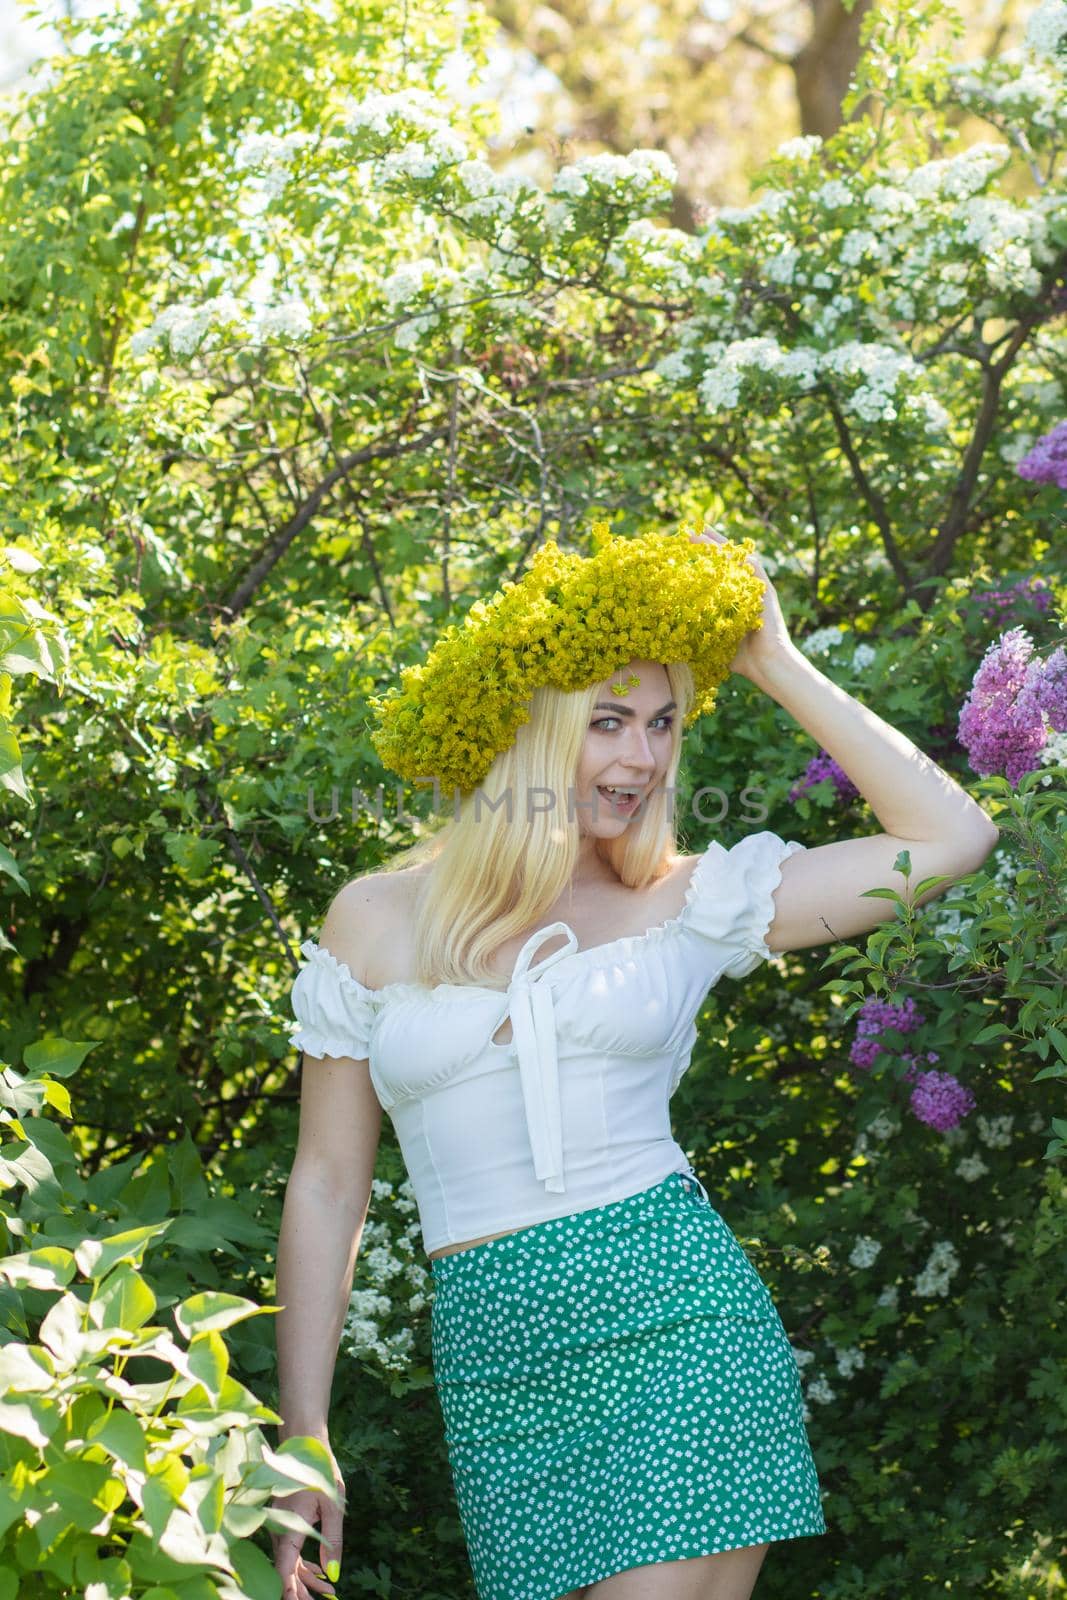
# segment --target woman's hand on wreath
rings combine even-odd
[[[762,627],[750,630],[742,640],[730,664],[730,671],[757,681],[760,675],[774,663],[797,648],[790,638],[778,597],[757,553],[751,553],[745,557],[749,565],[764,584]],[[717,530],[709,529],[689,535],[691,542],[702,542],[728,546],[732,542]]]

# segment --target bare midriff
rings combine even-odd
[[[445,1255],[449,1255],[463,1250],[470,1249],[494,1239],[502,1238],[519,1231],[524,1231],[520,1228],[514,1228],[500,1233],[468,1241],[447,1245],[429,1253],[428,1259],[433,1260]]]

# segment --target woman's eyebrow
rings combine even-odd
[[[616,703],[609,703],[599,702],[594,705],[593,709],[605,709],[624,716],[631,717],[637,714],[632,709]],[[676,702],[672,700],[652,715],[658,716],[676,707]]]

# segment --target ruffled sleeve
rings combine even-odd
[[[309,939],[300,946],[304,959],[291,990],[291,1008],[297,1020],[290,1030],[290,1043],[313,1057],[349,1057],[359,1060],[368,1059],[371,1032],[377,1007],[377,994],[354,977],[346,964]]]
[[[765,937],[774,916],[773,895],[781,880],[781,864],[791,855],[807,847],[796,841],[785,841],[769,830],[746,836],[728,850],[717,842],[710,845],[693,870],[682,921],[703,941],[708,942],[716,976],[743,977],[775,954],[766,946]]]

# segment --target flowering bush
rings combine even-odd
[[[934,1581],[991,1598],[1054,1585],[1067,1361],[1048,1269],[1063,1247],[1063,758],[1056,659],[1067,597],[1062,570],[1065,268],[1063,6],[1035,6],[1019,47],[969,63],[929,43],[948,6],[871,6],[857,91],[872,107],[829,140],[787,139],[755,181],[751,205],[715,208],[696,235],[667,226],[673,167],[661,151],[579,155],[544,185],[498,166],[492,106],[455,104],[443,71],[456,39],[436,6],[406,5],[404,43],[344,0],[328,8],[141,0],[132,10],[69,23],[70,48],[10,114],[1,187],[4,290],[0,705],[5,1032],[12,1061],[50,1015],[65,1034],[99,1042],[66,1137],[61,1211],[92,1240],[170,1219],[142,1272],[165,1311],[205,1292],[269,1301],[274,1233],[295,1136],[296,1065],[284,1039],[296,948],[338,886],[411,839],[420,798],[402,786],[384,816],[309,813],[308,792],[380,784],[368,709],[450,624],[522,571],[549,537],[568,550],[603,516],[621,533],[703,517],[758,544],[794,635],[820,666],[967,783],[1001,827],[1001,847],[984,869],[914,915],[907,905],[860,947],[795,951],[707,997],[694,1062],[673,1100],[675,1131],[773,1290],[798,1358],[831,1534],[791,1552],[781,1596],[920,1595]],[[338,1362],[332,1444],[350,1479],[344,1580],[364,1592],[452,1600],[471,1591],[429,1370],[428,1295],[394,1137],[385,1127],[373,1203]],[[685,777],[728,796],[720,838],[762,825],[812,845],[876,826],[845,774],[753,686],[730,681],[686,738]],[[155,1459],[180,1457],[183,1509],[229,1507],[252,1431],[242,1411],[226,1467],[137,1402],[125,1410]],[[272,1359],[261,1316],[227,1328],[228,1378],[268,1394]],[[911,1002],[923,1020],[858,1067],[850,1058],[863,1007]],[[16,1344],[38,1344],[49,1301],[95,1293],[80,1267],[65,1287],[24,1288]],[[473,66],[485,63],[493,23],[473,4],[458,29]],[[24,1571],[41,1547],[12,1521],[2,1538]],[[95,1487],[108,1451],[88,1438],[76,1447]],[[89,1570],[113,1557],[90,1527],[78,1535]],[[111,1523],[134,1543],[134,1500]]]
[[[973,769],[984,777],[1001,772],[1014,786],[1024,774],[1035,770],[1052,735],[1067,735],[1067,655],[1060,645],[1046,661],[1033,657],[1033,640],[1019,627],[1002,635],[988,651],[977,671],[959,717],[959,739],[967,751]],[[1055,748],[1055,754],[1067,753],[1067,741],[1061,740]]]

